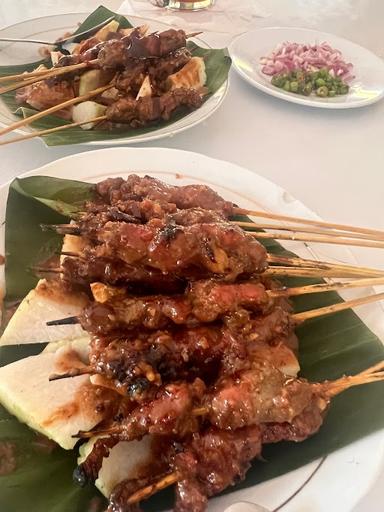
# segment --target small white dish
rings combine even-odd
[[[377,102],[384,96],[384,61],[370,51],[348,40],[329,33],[303,28],[294,28],[272,27],[258,29],[242,34],[231,43],[229,50],[234,67],[241,77],[258,89],[278,98],[291,102],[312,107],[335,109],[341,109],[361,107]],[[316,44],[326,41],[334,48],[341,51],[345,60],[354,64],[353,73],[355,77],[350,84],[350,90],[348,94],[329,98],[321,98],[314,95],[304,96],[285,91],[276,87],[271,84],[271,77],[263,74],[261,70],[260,59],[273,51],[277,45],[286,41]]]

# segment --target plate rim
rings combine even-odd
[[[227,78],[217,91],[208,99],[205,105],[210,105],[210,109],[198,116],[189,123],[187,118],[199,113],[201,107],[189,113],[173,123],[169,125],[145,134],[125,138],[125,137],[108,140],[100,140],[61,145],[65,147],[82,146],[114,146],[140,144],[165,138],[170,138],[191,128],[205,121],[219,109],[227,96],[230,84],[229,73]],[[3,31],[16,27],[30,24],[37,20],[48,20],[53,18],[62,19],[71,19],[75,17],[89,16],[91,12],[76,12],[72,13],[57,14],[40,16],[5,26],[0,29],[0,36]],[[121,14],[129,20],[131,18],[137,21],[156,23],[168,27],[172,27],[172,24],[138,15]],[[28,129],[18,128],[12,132],[22,134],[29,134],[36,130],[27,127]],[[213,48],[202,38],[198,36],[194,38],[208,48]],[[42,137],[35,137],[40,140],[46,148],[55,147],[57,146],[49,146]],[[183,126],[172,129],[175,124],[183,120],[187,121]],[[0,116],[0,127],[7,127],[10,125],[3,121]],[[166,133],[157,133],[163,129],[167,129]],[[2,105],[12,114],[3,101]]]
[[[285,26],[272,26],[268,27],[259,27],[240,34],[234,38],[228,46],[228,50],[232,60],[233,69],[247,82],[255,88],[271,96],[293,103],[309,107],[333,110],[342,110],[354,108],[360,108],[371,105],[383,99],[384,95],[384,82],[382,92],[373,98],[360,100],[355,102],[321,102],[312,100],[308,97],[288,93],[277,88],[272,88],[252,78],[238,66],[235,58],[236,46],[243,40],[244,40],[252,34],[269,31],[290,30],[309,32],[338,39],[352,46],[369,53],[376,58],[384,70],[384,61],[373,51],[346,38],[333,33],[305,27]]]

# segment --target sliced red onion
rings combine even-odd
[[[346,82],[351,81],[354,77],[352,73],[353,65],[345,61],[340,50],[332,48],[326,41],[318,45],[301,44],[292,42],[285,42],[280,44],[267,56],[260,58],[261,69],[263,73],[270,76],[295,70],[314,71],[325,68],[334,76],[340,77]]]

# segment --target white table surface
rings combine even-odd
[[[242,80],[232,70],[229,94],[221,108],[206,122],[172,138],[154,142],[151,146],[175,148],[200,152],[210,156],[235,162],[252,170],[277,183],[327,220],[384,229],[384,100],[367,108],[335,111],[303,107],[276,99],[254,89]],[[257,0],[271,16],[251,20],[250,26],[303,26],[331,32],[348,38],[370,49],[384,58],[384,0]],[[61,157],[90,149],[83,146],[47,148],[37,139],[17,145],[4,146],[0,150],[1,173],[0,184],[22,173]],[[37,16],[69,12],[84,12],[92,10],[102,2],[89,0],[0,0],[0,27]],[[353,512],[383,512],[384,475],[381,475],[376,485]],[[354,253],[362,264],[384,268],[383,252],[372,249],[355,249]],[[209,32],[204,37],[213,45],[226,45],[232,37],[228,34]],[[122,0],[106,0],[102,3],[116,11]],[[207,13],[195,13],[192,15],[207,17]]]

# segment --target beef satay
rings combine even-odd
[[[124,97],[119,99],[107,107],[105,114],[107,120],[117,123],[126,123],[134,127],[144,126],[153,122],[161,120],[169,120],[174,111],[182,107],[192,110],[200,107],[203,101],[202,96],[199,92],[194,89],[179,88],[166,92],[160,96],[145,96],[137,99],[130,97]]]
[[[264,271],[267,265],[265,248],[253,238],[236,226],[229,224],[203,224],[188,226],[182,226],[153,219],[150,223],[140,226],[132,224],[113,222],[108,223],[97,234],[97,241],[102,244],[97,249],[106,256],[113,254],[129,264],[140,263],[160,270],[163,274],[170,273],[180,276],[186,268],[195,267],[202,268],[215,274],[228,275],[231,279],[243,273],[256,273]]]
[[[124,293],[123,289],[114,289],[112,298],[101,303],[97,301],[89,304],[78,317],[83,329],[93,334],[106,334],[116,331],[128,330],[141,326],[147,329],[160,329],[172,324],[194,326],[200,323],[208,323],[216,320],[223,315],[227,315],[242,308],[267,314],[273,303],[266,289],[261,283],[249,282],[234,284],[221,283],[214,280],[205,280],[191,283],[183,295],[158,295],[138,297]],[[61,323],[57,320],[55,326]]]
[[[121,69],[126,67],[129,63],[131,59],[139,59],[151,57],[162,57],[178,49],[186,46],[186,33],[182,30],[170,29],[159,33],[155,33],[142,37],[137,37],[137,34],[132,34],[119,40],[115,40],[107,41],[98,54],[98,62],[100,67],[105,68]]]
[[[264,272],[267,266],[267,257],[265,248],[251,236],[235,225],[228,223],[206,223],[183,226],[161,219],[153,219],[144,225],[121,222],[107,222],[100,230],[95,230],[92,222],[88,230],[86,223],[81,225],[81,229],[77,225],[51,226],[59,233],[81,234],[86,237],[90,237],[95,246],[90,248],[90,252],[97,258],[119,259],[130,265],[151,267],[158,270],[163,274],[171,274],[172,276],[189,277],[188,272],[195,269],[231,280],[243,274],[249,275]]]
[[[187,430],[188,420],[192,417],[194,422],[197,416],[202,416],[217,428],[224,430],[235,430],[246,426],[266,424],[268,429],[277,424],[285,425],[290,424],[292,429],[291,434],[297,429],[296,440],[300,440],[304,435],[299,435],[299,429],[304,420],[314,415],[317,419],[323,416],[334,396],[351,387],[384,380],[384,361],[370,369],[355,376],[341,378],[334,381],[325,381],[321,383],[312,383],[302,378],[288,377],[268,362],[253,362],[253,368],[234,375],[221,377],[204,396],[196,409],[189,409],[190,402],[179,401],[177,424],[183,427],[183,434]],[[95,431],[99,434],[107,434],[119,437],[120,440],[133,440],[137,435],[134,416],[128,418],[104,431]],[[170,420],[170,429],[167,433],[165,408],[161,408],[162,398],[159,403],[152,402],[146,412],[163,410],[163,415],[153,414],[163,430],[157,429],[156,433],[175,434],[175,421]],[[149,414],[146,429],[153,425],[153,417]],[[171,390],[166,392],[167,400],[171,400]],[[177,395],[172,402],[176,408]],[[141,430],[138,435],[144,435]],[[187,404],[184,409],[182,403]],[[184,388],[186,394],[188,387]],[[141,424],[145,424],[141,418]]]
[[[225,216],[233,215],[234,204],[225,200],[211,188],[205,185],[197,185],[175,186],[169,185],[153,177],[149,176],[141,177],[131,173],[125,181],[123,178],[109,178],[96,184],[96,189],[99,196],[109,204],[113,205],[121,201],[125,202],[129,200],[140,201],[147,199],[163,203],[171,203],[176,205],[178,209],[199,208],[221,212]]]

